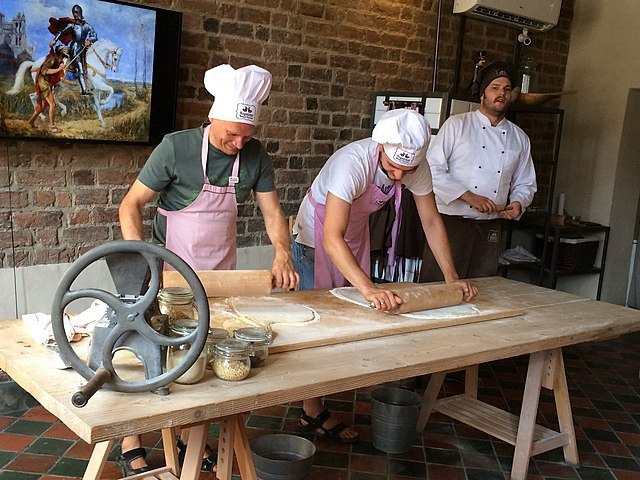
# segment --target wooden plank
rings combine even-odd
[[[173,474],[178,475],[180,472],[180,467],[177,449],[175,428],[164,428],[162,431],[162,440],[165,459],[165,463],[170,469]]]
[[[463,394],[438,400],[433,409],[437,411],[515,446],[519,420],[518,416]],[[533,437],[536,442],[544,441],[560,436],[560,433],[539,425],[535,425]]]
[[[272,276],[270,271],[266,270],[216,270],[214,271],[197,271],[196,273],[203,285],[208,298],[209,297],[252,296],[268,295],[271,294],[272,284]],[[172,270],[163,271],[163,286],[168,287],[188,287],[188,284],[179,272]]]
[[[275,340],[269,348],[269,353],[277,353],[350,342],[380,337],[455,326],[523,315],[525,309],[520,306],[532,303],[524,301],[532,293],[525,289],[521,289],[509,294],[507,287],[511,284],[494,279],[478,279],[480,294],[472,303],[479,311],[477,315],[461,316],[452,316],[443,310],[440,317],[428,318],[418,318],[381,312],[348,302],[331,294],[324,290],[298,291],[277,295],[277,298],[287,303],[309,306],[318,312],[321,321],[302,325],[279,323],[272,323],[271,328],[275,333]],[[215,312],[228,312],[229,308],[222,299],[212,299],[210,303],[212,312],[211,323],[213,327],[222,327],[229,317]],[[541,296],[537,302],[545,299]],[[533,295],[539,295],[536,290]]]
[[[90,480],[99,479],[106,463],[109,453],[114,442],[113,440],[97,443],[94,448],[85,472],[83,476],[83,480]]]
[[[219,480],[230,480],[232,475],[234,447],[235,447],[236,426],[234,417],[226,417],[219,422],[219,440],[216,476]]]
[[[168,470],[170,468],[165,466],[146,472],[125,477],[121,480],[180,480]]]

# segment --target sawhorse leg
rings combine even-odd
[[[550,350],[531,354],[523,397],[522,405],[515,444],[515,449],[511,475],[512,480],[522,480],[526,479],[530,457],[553,449],[562,446],[565,461],[571,464],[579,464],[578,454],[565,369],[561,349]],[[560,433],[557,437],[538,441],[534,438],[541,386],[551,390],[554,394]]]
[[[162,436],[165,455],[165,466],[148,472],[145,477],[153,478],[152,474],[170,473],[175,477],[179,471],[178,455],[177,455],[175,431],[173,428],[162,429]],[[109,454],[114,444],[114,440],[109,440],[95,444],[93,451],[83,477],[83,480],[99,480],[102,473]],[[128,478],[142,478],[140,474]]]
[[[248,439],[242,415],[234,415],[220,419],[220,425],[216,477],[220,480],[230,480],[232,475],[234,453],[237,460],[242,480],[257,480],[255,469],[251,455]],[[180,480],[198,480],[201,464],[207,441],[210,421],[189,426],[189,439]]]
[[[466,368],[465,394],[436,399],[447,372],[433,374],[425,392],[417,426],[419,434],[424,430],[431,411],[438,411],[491,435],[501,439],[515,446],[514,457],[511,474],[511,480],[525,480],[530,458],[535,455],[557,448],[562,447],[566,463],[578,464],[578,454],[567,383],[561,348],[531,354],[523,397],[521,413],[519,417],[477,400],[477,365]],[[553,390],[560,433],[536,424],[540,393],[542,387]]]

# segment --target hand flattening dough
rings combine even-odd
[[[306,306],[297,304],[289,303],[278,298],[264,297],[233,297],[227,300],[227,302],[234,312],[239,316],[241,321],[245,318],[262,326],[267,327],[274,324],[295,325],[304,325],[312,322],[319,321],[320,317],[316,311]]]

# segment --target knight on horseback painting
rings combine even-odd
[[[151,103],[156,15],[154,10],[116,2],[93,0],[25,0],[3,0],[0,4],[0,29],[5,35],[0,40],[0,137],[19,137],[144,142],[148,140]]]

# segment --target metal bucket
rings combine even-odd
[[[403,389],[390,387],[381,387],[371,392],[372,412],[372,443],[375,448],[387,453],[404,453],[409,451],[416,433],[416,428],[422,397],[414,392]]]
[[[314,443],[300,436],[285,434],[271,434],[259,437],[253,440],[250,445],[251,454],[253,459],[258,479],[263,480],[307,480],[316,450]]]

